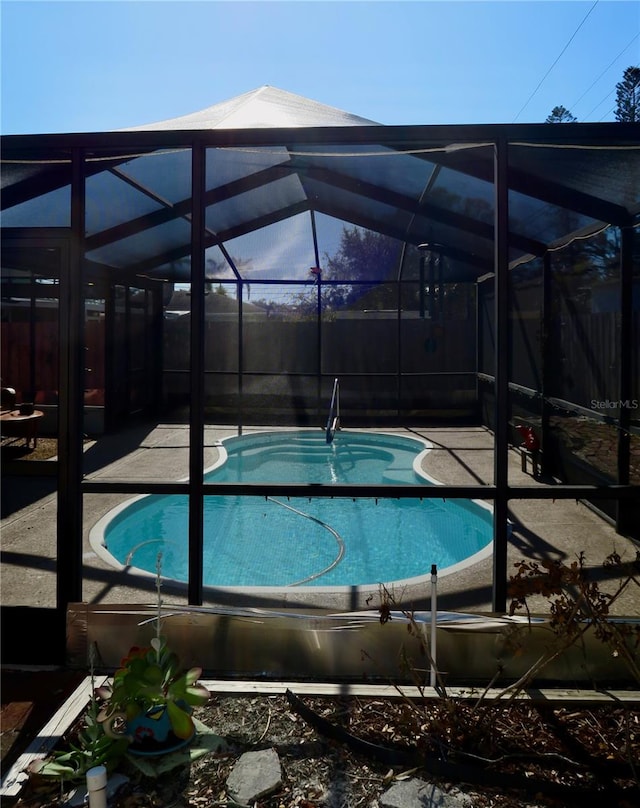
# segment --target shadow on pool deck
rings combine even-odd
[[[11,477],[8,473],[3,481],[3,499],[11,503],[2,522],[2,605],[27,605],[52,608],[55,604],[56,512],[55,490],[46,487],[40,478]],[[588,564],[597,568],[614,548],[628,561],[635,556],[635,543],[615,533],[615,529],[585,506],[574,501],[512,501],[510,511],[513,527],[507,569],[523,557],[538,559],[571,559],[584,550]],[[188,431],[184,425],[141,426],[105,437],[86,447],[85,468],[88,477],[101,480],[132,479],[146,481],[181,480],[188,475]],[[431,477],[448,484],[487,484],[493,480],[493,435],[482,427],[443,428],[383,429],[382,431],[424,437],[434,445],[422,466]],[[84,496],[85,547],[83,551],[84,573],[83,599],[89,602],[139,603],[152,601],[155,593],[154,579],[130,569],[121,574],[97,556],[88,541],[89,530],[107,511],[128,497],[115,494],[96,494]],[[490,611],[492,599],[492,562],[489,558],[449,575],[440,575],[438,588],[439,606],[447,610]],[[365,598],[357,599],[352,591],[345,597],[317,597],[312,587],[289,591],[284,599],[258,592],[208,592],[207,603],[310,608],[322,606],[333,609],[366,608]],[[217,457],[216,441],[238,433],[234,427],[206,427],[205,466],[210,466]],[[510,450],[509,479],[514,484],[544,484],[521,471],[518,453]],[[163,596],[168,603],[186,603],[186,586],[163,585]],[[425,586],[410,593],[411,606],[422,607],[429,603],[430,587]],[[640,615],[640,597],[632,592],[620,605],[626,614]],[[25,506],[16,507],[26,499],[11,494],[22,489],[34,493]],[[430,561],[425,558],[425,568],[430,569]]]
[[[32,457],[31,454],[7,461],[3,457],[2,475],[1,519],[7,519],[19,511],[34,505],[42,499],[55,493],[57,484],[55,457],[39,460]],[[135,452],[156,427],[152,425],[143,425],[120,432],[116,435],[103,436],[96,440],[87,440],[84,452],[84,470],[87,475],[93,474]]]

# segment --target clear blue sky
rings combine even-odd
[[[640,2],[636,0],[554,0],[485,2],[481,0],[366,2],[261,1],[169,0],[69,0],[1,0],[2,133],[6,134],[113,130],[158,121],[194,112],[267,83],[384,124],[420,124],[541,122],[555,105],[564,105],[581,121],[614,120],[615,86],[628,66],[640,64]]]

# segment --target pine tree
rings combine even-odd
[[[618,122],[636,122],[640,121],[640,67],[630,66],[624,72],[622,81],[616,85],[616,99],[617,105],[615,111],[615,117]]]
[[[576,121],[576,117],[568,110],[564,106],[560,105],[553,108],[551,112],[547,117],[545,121],[547,123],[570,123]]]

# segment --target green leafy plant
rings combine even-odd
[[[53,752],[50,756],[33,762],[29,768],[30,774],[58,778],[62,781],[74,782],[84,780],[88,771],[95,766],[104,765],[108,771],[114,770],[124,755],[129,745],[129,740],[124,737],[115,737],[106,733],[104,725],[98,719],[100,707],[94,694],[83,720],[82,727],[65,748]]]
[[[187,670],[181,669],[177,655],[168,648],[165,637],[157,636],[151,640],[151,646],[146,648],[132,647],[113,676],[113,683],[97,689],[96,694],[102,701],[102,707],[96,719],[103,725],[108,736],[117,737],[128,734],[128,724],[141,713],[166,709],[172,730],[177,738],[186,740],[194,734],[195,727],[191,714],[192,707],[205,705],[210,696],[209,690],[197,682],[203,670],[197,666]]]
[[[143,730],[139,728],[140,737],[136,738],[129,733],[129,724],[142,713],[158,715],[166,711],[173,734],[179,739],[188,740],[196,731],[191,713],[193,707],[205,705],[211,694],[198,680],[202,673],[202,667],[193,667],[187,670],[181,668],[178,656],[168,648],[166,638],[161,635],[162,602],[161,593],[161,575],[162,553],[157,555],[156,570],[157,613],[155,618],[156,636],[151,640],[150,647],[143,648],[133,646],[114,675],[112,684],[97,689],[96,694],[102,701],[102,708],[97,717],[108,735],[116,738],[125,735],[131,740],[144,740]]]
[[[191,715],[193,707],[205,705],[210,696],[209,690],[197,682],[203,670],[197,666],[186,670],[181,667],[178,656],[168,647],[166,638],[161,635],[162,600],[160,595],[161,581],[161,553],[157,559],[156,587],[157,591],[156,635],[151,641],[149,647],[132,647],[114,675],[111,683],[93,689],[90,705],[83,717],[81,728],[74,733],[64,747],[48,756],[31,764],[29,770],[32,775],[60,778],[61,783],[82,780],[93,766],[105,765],[108,771],[114,770],[134,741],[145,742],[145,729],[132,729],[141,713],[151,713],[157,718],[165,711],[172,733],[178,741],[188,741],[195,733],[195,723]],[[93,652],[90,661],[93,682]]]

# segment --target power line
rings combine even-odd
[[[615,90],[615,88],[607,93],[585,117],[585,120],[588,120],[593,113],[612,95]]]
[[[615,111],[617,105],[613,107],[605,114],[606,115],[599,119],[600,121],[601,122]]]
[[[608,92],[594,108],[590,111],[586,117],[588,119],[595,111],[600,106],[617,90],[617,85],[613,89]],[[615,110],[617,105],[614,105],[607,113],[598,120],[602,121]],[[636,64],[635,67],[639,67]]]
[[[512,121],[515,122],[530,102],[542,85],[560,59],[567,49],[579,31],[598,4],[599,0],[595,0],[595,1],[570,38],[560,53],[522,107]]]
[[[611,62],[599,75],[572,106],[570,108],[572,111],[590,91],[595,85],[608,71],[615,63],[635,41],[640,35],[638,32]],[[601,101],[597,106],[598,106],[603,102]]]

